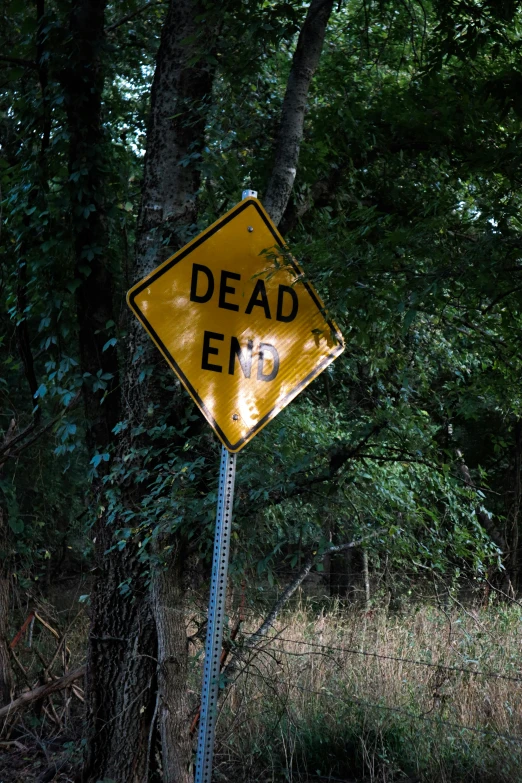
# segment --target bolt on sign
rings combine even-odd
[[[285,249],[284,241],[259,201],[247,197],[132,288],[127,295],[129,305],[191,396],[225,447],[232,452],[238,452],[344,350],[343,338],[335,322],[329,318],[317,293],[304,278],[303,271]]]

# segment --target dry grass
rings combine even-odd
[[[0,721],[0,783],[26,783],[42,779],[51,780],[49,776],[55,769],[60,770],[51,778],[57,781],[72,781],[73,762],[80,757],[83,708],[83,683],[79,680],[73,687],[56,692],[41,702],[35,702],[30,708],[15,712]],[[13,658],[17,694],[59,677],[76,668],[84,662],[88,620],[84,605],[79,604],[74,594],[61,610],[49,602],[40,599],[32,607],[38,613],[16,645]],[[18,617],[24,619],[30,613],[27,608]]]
[[[227,693],[219,721],[215,780],[239,783],[306,783],[336,782],[407,783],[522,783],[522,608],[499,603],[475,610],[456,603],[446,610],[418,604],[398,614],[381,609],[365,611],[310,599],[295,604],[248,663],[248,669]],[[54,758],[76,758],[81,751],[81,716],[64,714],[61,731],[50,719],[42,723],[22,714],[16,740],[33,749],[30,754],[4,747],[4,764],[0,763],[0,780],[33,781],[47,765],[50,747]],[[88,618],[75,610],[55,616],[52,606],[41,607],[51,625],[67,632],[67,643],[71,650],[70,668],[84,656]],[[20,659],[31,677],[52,654],[58,642],[43,626],[35,627],[32,649],[20,642]],[[200,690],[201,656],[194,659],[194,692]],[[64,706],[62,693],[54,698],[59,716]],[[57,657],[55,673],[59,675],[63,660]],[[252,618],[248,629],[254,630],[258,623]]]
[[[498,605],[472,611],[459,605],[448,611],[419,606],[400,616],[377,610],[364,612],[335,607],[330,612],[311,612],[309,606],[301,606],[278,624],[275,635],[249,663],[248,674],[240,677],[227,696],[220,720],[219,769],[226,780],[257,781],[395,781],[404,780],[507,783],[522,781],[522,649],[520,608]],[[425,666],[407,661],[425,661],[434,665]],[[493,676],[493,672],[513,679]]]

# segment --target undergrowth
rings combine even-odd
[[[520,643],[521,613],[518,607],[498,604],[482,609],[470,610],[461,605],[446,610],[417,606],[398,616],[383,610],[357,611],[338,606],[318,613],[306,604],[280,621],[271,636],[249,662],[247,673],[240,676],[228,694],[220,717],[216,780],[305,782],[309,781],[350,781],[451,783],[514,783],[522,780],[522,651]]]
[[[306,599],[292,606],[248,661],[248,665],[224,695],[218,725],[214,780],[238,783],[437,783],[522,783],[522,610],[517,604],[491,603],[475,609],[458,602],[439,608],[422,604],[412,605],[397,613],[381,607],[363,610],[330,601]],[[0,741],[0,782],[38,781],[42,771],[57,765],[56,781],[72,781],[81,759],[83,744],[82,700],[62,691],[43,705],[41,714],[24,711]],[[45,608],[50,625],[63,626],[60,638],[70,652],[70,658],[55,657],[56,674],[65,663],[70,669],[83,662],[88,617],[71,612],[62,622],[49,605]],[[21,641],[16,651],[28,677],[40,660],[51,660],[58,641],[42,623],[35,627],[31,648]],[[201,634],[197,635],[193,672],[193,701],[196,706],[201,678]],[[243,639],[260,624],[252,615],[242,628]]]

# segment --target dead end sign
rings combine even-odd
[[[198,406],[225,447],[232,452],[238,452],[344,350],[343,338],[335,322],[329,318],[317,293],[303,277],[303,271],[284,249],[284,241],[258,200],[247,197],[132,288],[126,297],[129,305]]]

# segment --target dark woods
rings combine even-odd
[[[126,290],[239,200],[244,187],[254,188],[319,290],[347,338],[344,356],[251,443],[239,461],[232,576],[234,590],[293,583],[307,563],[341,602],[383,597],[392,608],[420,586],[433,595],[471,583],[482,601],[494,594],[516,599],[519,594],[522,429],[520,422],[521,229],[520,217],[521,123],[519,35],[522,11],[516,2],[299,2],[108,2],[97,0],[5,0],[0,28],[1,339],[0,343],[0,707],[49,680],[48,660],[35,683],[22,673],[12,641],[30,611],[81,581],[89,628],[82,642],[86,665],[81,750],[74,767],[78,780],[190,782],[193,777],[193,640],[187,627],[197,596],[207,592],[219,448],[215,438],[124,303]],[[292,288],[276,313],[292,306]],[[341,548],[356,539],[367,543],[357,549]]]

